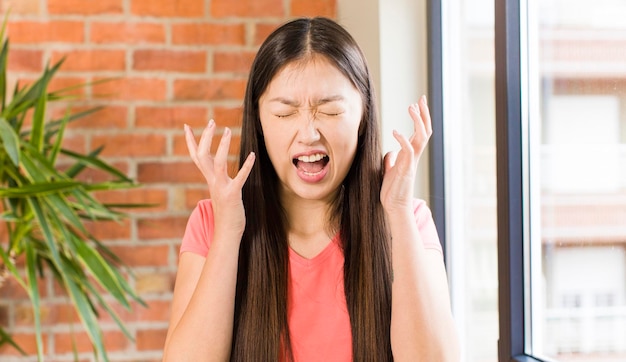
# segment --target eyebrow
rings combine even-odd
[[[344,97],[340,95],[334,95],[326,97],[316,100],[314,106],[318,106],[327,103],[344,100]],[[298,102],[294,100],[282,97],[276,97],[271,99],[270,98],[269,102],[277,102],[285,104],[290,106],[297,107],[299,106]]]

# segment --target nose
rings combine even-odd
[[[314,109],[306,112],[302,112],[299,122],[300,123],[298,132],[299,138],[302,143],[309,144],[319,141],[320,135],[318,128],[318,124],[316,115]]]

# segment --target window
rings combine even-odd
[[[429,10],[430,29],[430,104],[432,112],[434,133],[431,142],[431,206],[440,235],[445,239],[448,271],[451,287],[453,310],[462,342],[463,361],[496,361],[498,337],[498,299],[495,130],[494,53],[494,35],[493,0],[443,0],[431,2]]]
[[[439,230],[446,242],[454,311],[463,340],[463,361],[609,361],[626,360],[626,21],[626,3],[618,0],[598,0],[592,4],[578,0],[506,0],[500,1],[444,0],[430,2],[430,89],[435,131],[431,152],[432,206]]]

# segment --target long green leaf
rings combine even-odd
[[[52,147],[48,156],[48,159],[51,165],[56,164],[56,160],[61,148],[61,145],[63,141],[64,132],[66,128],[69,118],[69,113],[66,113],[66,116],[62,118],[56,134],[57,136],[55,142]],[[46,142],[48,141],[46,132]]]
[[[42,196],[48,194],[72,190],[81,185],[81,183],[76,181],[51,181],[49,182],[41,182],[23,186],[4,188],[0,188],[0,197],[23,197]]]
[[[45,201],[49,209],[58,211],[58,214],[55,213],[55,215],[63,216],[66,221],[68,225],[67,226],[59,225],[60,228],[66,229],[70,226],[84,233],[86,233],[85,227],[82,221],[76,212],[71,206],[72,204],[63,196],[59,194],[51,194],[46,197]]]
[[[132,180],[129,178],[119,170],[111,166],[100,159],[92,155],[98,153],[93,152],[89,155],[83,155],[64,149],[61,152],[61,153],[77,160],[81,163],[90,165],[94,167],[102,170],[108,173],[113,176],[115,176],[124,181],[132,183]],[[73,177],[77,175],[77,172],[72,172],[70,170],[66,171],[67,176]],[[102,148],[100,148],[96,151],[100,152]]]
[[[83,265],[90,271],[92,276],[97,280],[100,285],[104,288],[121,304],[129,310],[130,306],[126,297],[123,289],[116,279],[111,267],[108,264],[97,252],[83,241],[81,240],[73,239],[74,245],[81,260]]]
[[[7,343],[13,347],[17,350],[25,357],[26,353],[11,337],[8,333],[7,334],[1,326],[0,328],[0,346],[1,346],[6,343]]]
[[[51,177],[50,171],[45,167],[46,165],[39,162],[35,163],[37,161],[37,157],[23,157],[21,165],[25,171],[25,175],[29,181],[35,184],[43,184],[49,181]]]
[[[30,142],[37,150],[42,151],[44,144],[45,118],[46,108],[47,110],[48,99],[47,88],[49,79],[44,76],[41,80],[39,87],[39,94],[37,94],[37,100],[35,103],[34,114],[33,114],[30,138]]]
[[[92,295],[97,299],[99,303],[107,312],[113,319],[120,329],[129,340],[134,341],[134,336],[130,332],[113,308],[112,309],[110,305],[92,285],[87,285]]]
[[[69,270],[64,265],[63,272],[68,277],[65,279],[67,290],[70,296],[89,337],[95,348],[97,354],[102,356],[106,362],[108,358],[104,347],[103,338],[99,324],[91,302],[75,283],[73,278],[69,277],[71,270]]]
[[[56,245],[52,229],[47,218],[46,218],[38,198],[32,197],[27,199],[29,205],[33,211],[36,219],[41,229],[42,234],[50,252],[51,256],[51,260],[54,264],[57,269],[60,269],[61,263],[59,251]]]
[[[41,331],[40,297],[37,279],[37,275],[35,267],[37,263],[35,251],[31,243],[26,243],[26,266],[30,288],[28,290],[30,299],[32,303],[35,327],[36,333],[37,353],[39,361],[43,361],[43,343]]]
[[[14,130],[10,125],[6,119],[0,117],[0,138],[2,141],[3,147],[7,153],[9,157],[15,166],[18,166],[20,163],[19,140],[18,136]]]
[[[42,96],[47,99],[49,97],[46,93],[47,85],[62,64],[63,59],[55,64],[52,68],[46,67],[42,76],[32,84],[20,89],[18,84],[16,86],[16,90],[14,94],[12,102],[3,110],[3,116],[8,119],[10,119],[19,115],[25,115],[27,110],[36,107]],[[34,133],[35,138],[39,137],[38,133],[40,132],[37,128]],[[34,144],[36,144],[40,141],[36,140]]]
[[[4,33],[6,22],[2,26],[2,31],[0,35],[0,40],[2,40],[2,48],[0,51],[0,110],[3,110],[5,108],[6,100],[7,83],[6,78],[6,71],[8,60],[8,56],[9,44],[8,40],[4,40]]]
[[[0,248],[0,258],[5,266],[12,276],[20,285],[23,288],[27,291],[28,289],[28,285],[23,279],[6,251]]]
[[[62,258],[54,241],[50,224],[43,211],[39,200],[30,197],[29,202],[40,224],[46,240],[47,248],[51,256],[50,261],[58,271],[60,279],[59,281],[66,289],[93,344],[98,354],[103,356],[106,361],[109,361],[104,348],[102,334],[91,302],[81,289],[76,284],[75,280],[79,280],[83,282],[87,282],[84,276],[78,275],[72,270],[71,262],[67,258]]]
[[[97,106],[83,111],[66,115],[63,118],[50,121],[46,123],[46,135],[45,137],[47,141],[58,132],[59,128],[62,123],[69,123],[75,121],[88,115],[96,112],[102,110],[105,106]]]

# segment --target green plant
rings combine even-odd
[[[100,309],[109,314],[130,340],[131,335],[113,309],[109,296],[128,309],[132,301],[143,303],[124,277],[128,270],[112,252],[89,232],[85,223],[124,219],[127,215],[117,210],[123,207],[140,206],[104,204],[98,201],[93,193],[101,190],[122,189],[137,186],[133,181],[99,157],[102,147],[84,156],[63,148],[64,133],[68,123],[94,112],[97,108],[73,114],[69,112],[60,119],[46,121],[48,105],[52,102],[72,100],[68,89],[49,93],[48,85],[61,65],[62,61],[44,70],[40,77],[29,85],[16,86],[12,95],[7,94],[7,60],[10,42],[4,36],[6,20],[0,31],[1,44],[0,57],[0,223],[5,223],[6,235],[0,235],[0,288],[4,278],[14,278],[28,293],[33,309],[39,360],[44,360],[40,311],[41,299],[37,281],[48,271],[66,292],[91,340],[96,358],[108,360],[98,319]],[[88,182],[80,180],[81,173],[89,169],[105,173],[110,181]],[[9,333],[0,326],[0,345],[7,342],[21,351]],[[16,265],[16,259],[24,262]]]

